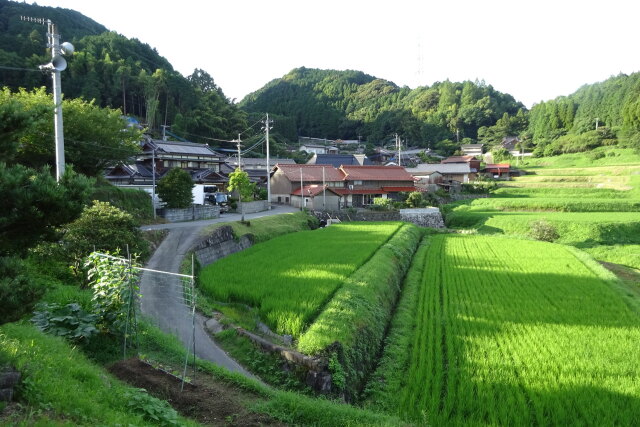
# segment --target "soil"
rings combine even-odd
[[[182,415],[205,425],[246,426],[273,425],[285,425],[267,415],[250,412],[246,406],[246,402],[255,401],[257,397],[230,385],[212,379],[203,375],[203,379],[196,378],[189,383],[185,383],[181,392],[181,379],[170,374],[136,358],[117,362],[109,367],[109,371],[120,379],[136,387],[146,389],[149,394],[166,401],[177,411]]]

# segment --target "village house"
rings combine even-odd
[[[344,187],[344,175],[337,169],[332,166],[326,165],[286,164],[277,164],[273,169],[271,173],[271,202],[276,203],[292,204],[292,195],[296,194],[300,198],[300,188],[304,188],[310,186],[324,186],[335,189]]]
[[[155,163],[155,179],[156,183],[172,168],[180,168],[189,172],[195,183],[225,186],[229,179],[221,173],[221,167],[224,163],[223,156],[212,149],[208,145],[189,142],[156,140],[146,136],[141,143],[141,153],[137,155],[135,161],[128,164],[122,164],[105,170],[105,178],[114,185],[144,189],[150,192],[154,180],[153,171]]]
[[[430,184],[442,184],[454,182],[461,183],[468,183],[471,175],[471,169],[468,163],[462,163],[419,164],[414,168],[407,168],[407,172],[415,178],[419,180],[429,176]],[[430,177],[435,173],[439,173],[432,178]]]
[[[344,175],[345,187],[336,191],[344,197],[343,203],[343,207],[360,207],[372,204],[374,198],[390,198],[395,200],[399,199],[399,193],[415,191],[414,180],[412,176],[402,167],[398,166],[350,166],[344,165],[339,169]]]
[[[461,151],[465,154],[463,155],[472,156],[482,156],[483,152],[483,148],[484,144],[479,143],[481,144],[465,144],[461,145]]]
[[[506,163],[500,164],[486,164],[483,170],[484,173],[496,179],[509,179],[510,175],[510,164]]]

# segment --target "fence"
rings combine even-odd
[[[124,258],[102,253],[94,252],[94,256],[110,260],[120,276],[119,284],[124,287],[120,291],[121,296],[125,296],[125,319],[123,345],[123,359],[127,358],[127,349],[134,346],[137,356],[139,349],[138,324],[138,315],[142,312],[151,317],[160,328],[166,332],[171,332],[174,328],[179,338],[189,336],[182,375],[182,387],[184,387],[189,357],[193,355],[193,370],[195,376],[196,364],[196,335],[195,331],[196,313],[196,299],[194,273],[194,260],[192,256],[191,275],[187,275],[135,266],[130,257]]]

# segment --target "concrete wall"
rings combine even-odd
[[[159,216],[163,217],[169,222],[178,222],[195,220],[219,218],[220,216],[220,206],[198,205],[192,205],[192,207],[184,209],[171,209],[165,208],[158,210]]]
[[[398,211],[379,211],[359,210],[353,213],[346,210],[328,212],[316,211],[310,212],[320,220],[326,220],[330,217],[334,219],[337,218],[341,221],[402,221],[412,223],[422,227],[443,228],[445,227],[442,216],[438,208],[425,208],[421,209],[402,209]]]
[[[194,246],[195,255],[199,263],[203,267],[229,255],[240,251],[252,246],[252,240],[249,235],[245,235],[237,240],[234,237],[232,228],[229,226],[223,226],[218,228],[211,234]]]
[[[238,203],[236,211],[238,213],[244,212],[244,214],[248,214],[260,212],[268,210],[268,204],[266,200],[260,200],[258,201],[246,202]]]

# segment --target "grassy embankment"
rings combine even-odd
[[[640,156],[629,150],[618,150],[608,149],[605,157],[594,160],[587,154],[576,154],[538,159],[529,159],[524,167],[529,174],[504,183],[489,199],[460,202],[445,206],[446,222],[451,228],[475,228],[481,233],[498,233],[529,237],[533,221],[542,219],[554,226],[558,234],[557,242],[575,246],[593,255],[596,259],[640,269]]]
[[[640,297],[621,292],[624,287],[614,276],[582,253],[570,247],[535,241],[477,235],[457,236],[439,236],[431,237],[429,246],[421,246],[410,270],[379,368],[370,383],[366,406],[384,409],[413,421],[438,425],[564,425],[569,424],[630,425],[640,416],[640,369],[635,361],[640,351]]]

